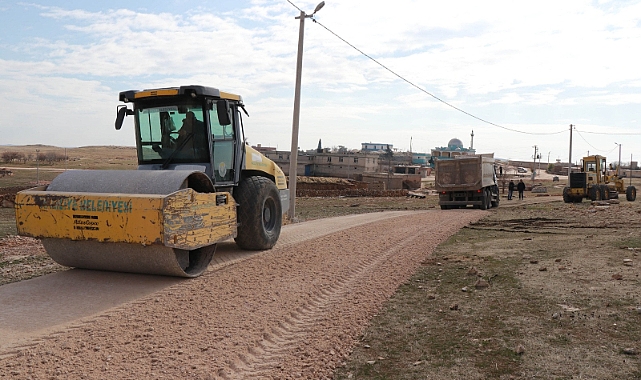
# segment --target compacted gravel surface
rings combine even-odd
[[[435,210],[423,212],[378,213],[354,217],[335,218],[285,226],[282,240],[274,249],[244,257],[239,260],[213,265],[202,277],[165,283],[152,292],[90,316],[30,335],[19,347],[0,349],[0,377],[12,378],[119,379],[301,379],[331,378],[335,368],[343,363],[370,319],[399,286],[408,279],[439,244],[465,225],[487,214],[480,210]],[[22,316],[22,324],[37,323],[39,312]],[[80,301],[72,298],[66,308],[74,309]]]

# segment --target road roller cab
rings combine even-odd
[[[120,100],[126,104],[118,106],[115,127],[121,129],[125,118],[133,116],[139,170],[109,171],[72,170],[62,173],[48,186],[23,191],[16,197],[16,217],[18,232],[23,235],[41,238],[49,255],[60,264],[80,268],[195,277],[203,272],[211,260],[217,243],[232,237],[242,249],[260,250],[272,248],[279,238],[283,213],[287,210],[289,195],[284,174],[277,165],[244,142],[241,111],[246,113],[241,97],[205,86],[183,86],[171,88],[120,92]]]

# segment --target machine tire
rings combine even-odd
[[[493,197],[490,190],[491,206],[491,207],[495,207],[494,208],[499,206],[500,198],[500,194],[498,188],[498,187],[495,188],[497,196],[496,199],[491,198]]]
[[[600,186],[599,185],[595,185],[591,187],[589,192],[590,200],[593,201],[598,201],[602,200],[602,193],[601,195],[602,190]]]
[[[602,200],[609,200],[610,198],[610,190],[608,186],[606,185],[601,185],[601,192]]]
[[[449,206],[447,205],[440,205],[441,210],[445,210],[449,209]]]
[[[635,201],[636,197],[636,188],[633,186],[628,186],[626,190],[626,200],[629,201]]]
[[[480,207],[483,210],[487,210],[488,208],[488,197],[487,192],[484,188],[482,198],[482,203]]]
[[[562,194],[563,196],[563,200],[565,203],[569,203],[573,202],[573,197],[569,194],[570,188],[571,187],[564,187],[563,190]]]
[[[282,209],[278,190],[273,182],[267,178],[259,176],[253,176],[242,179],[238,187],[234,192],[235,199],[238,204],[238,233],[235,241],[240,248],[250,250],[263,250],[272,248],[276,243],[280,234],[282,222]]]

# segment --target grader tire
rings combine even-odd
[[[602,190],[600,186],[596,185],[595,185],[591,187],[589,192],[590,200],[593,201],[598,201],[602,200]]]
[[[235,198],[238,204],[238,233],[235,241],[240,248],[248,250],[262,250],[271,249],[276,243],[280,234],[282,221],[282,209],[278,190],[273,182],[267,178],[258,176],[252,176],[243,179],[234,193]]]
[[[569,190],[570,192],[570,187],[564,187],[563,192],[563,200],[565,203],[569,203],[573,202],[573,197],[570,195]]]
[[[626,200],[629,201],[635,201],[636,197],[636,188],[633,186],[628,186],[626,190]]]
[[[610,198],[609,193],[610,195],[609,187],[606,185],[600,185],[601,191],[601,200],[609,200]]]

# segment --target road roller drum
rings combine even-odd
[[[212,259],[217,242],[236,237],[236,205],[230,193],[198,192],[192,186],[201,191],[213,191],[213,186],[204,173],[184,171],[79,171],[62,172],[47,188],[37,188],[21,192],[16,199],[17,224],[20,234],[42,238],[46,251],[54,260],[63,265],[81,268],[192,277],[200,275]]]

